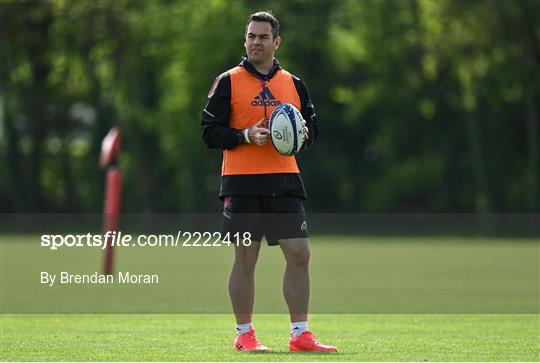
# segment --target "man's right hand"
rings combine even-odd
[[[264,124],[266,120],[265,118],[261,118],[257,123],[248,129],[248,136],[251,142],[251,143],[255,144],[259,146],[263,146],[267,144],[268,140],[268,136],[270,131],[266,128],[265,129]]]

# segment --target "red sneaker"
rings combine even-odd
[[[270,351],[270,348],[260,343],[257,339],[255,335],[255,331],[252,326],[249,332],[236,337],[234,344],[235,351],[246,351],[261,352],[265,352]]]
[[[295,337],[291,335],[289,346],[289,351],[303,351],[326,352],[337,352],[337,347],[320,344],[313,335],[311,331],[307,330],[299,336]]]

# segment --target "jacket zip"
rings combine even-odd
[[[261,81],[262,91],[266,98],[265,90],[266,88],[266,83],[264,79],[261,79]],[[264,114],[264,118],[267,119],[267,108],[266,103],[264,98],[263,100]]]
[[[275,179],[275,175],[272,175],[272,196],[275,197],[276,195]],[[265,122],[266,123],[267,118],[268,120],[267,113],[267,108],[265,100],[263,99],[264,114]],[[265,94],[266,84],[265,80],[263,79],[261,79],[262,90],[263,94]],[[265,128],[269,126],[265,124]]]

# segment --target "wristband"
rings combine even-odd
[[[251,140],[250,140],[248,135],[249,129],[245,129],[243,132],[245,142],[249,144],[251,143]]]

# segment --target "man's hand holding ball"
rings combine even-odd
[[[261,118],[256,124],[249,128],[244,130],[244,138],[247,143],[252,143],[258,146],[263,146],[267,144],[269,131],[265,126],[267,120],[265,118]]]

